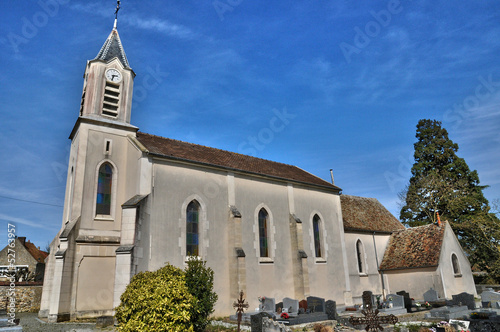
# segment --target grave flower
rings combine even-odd
[[[265,296],[260,297],[259,295],[258,300],[258,301],[262,303],[264,300],[265,302],[266,297],[265,299]]]
[[[424,304],[426,308],[430,308],[431,306],[432,305],[428,302],[424,302],[426,303]]]
[[[289,314],[285,312],[283,312],[280,317],[283,319],[289,319]]]

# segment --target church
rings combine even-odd
[[[295,166],[280,163],[140,132],[130,121],[134,79],[136,75],[129,63],[114,22],[114,27],[94,59],[87,61],[80,109],[75,111],[76,122],[69,136],[71,143],[62,225],[51,245],[50,255],[46,261],[45,279],[39,316],[53,321],[113,315],[121,295],[133,276],[142,271],[153,271],[169,263],[184,269],[189,255],[204,260],[214,271],[214,290],[219,295],[214,314],[218,316],[233,314],[232,304],[242,289],[252,309],[257,307],[259,296],[274,297],[279,301],[285,297],[301,300],[309,296],[317,296],[336,301],[339,307],[361,303],[362,292],[367,290],[384,295],[406,289],[416,300],[433,287],[443,299],[464,291],[476,294],[469,263],[448,223],[407,229],[375,199],[344,195],[339,187]]]

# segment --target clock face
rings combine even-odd
[[[118,83],[121,81],[122,77],[121,73],[118,70],[114,69],[108,69],[105,74],[107,80],[114,83]]]

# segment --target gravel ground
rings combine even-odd
[[[97,328],[95,323],[47,323],[37,318],[37,313],[17,313],[15,317],[20,319],[20,324],[23,328],[23,332],[79,332],[100,331],[104,331],[111,332],[116,330],[113,327],[103,328]]]

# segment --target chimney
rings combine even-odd
[[[436,212],[437,216],[438,226],[441,226],[441,222],[439,214],[439,212]]]
[[[19,241],[23,244],[21,245],[25,245],[26,239],[26,237],[18,237]]]
[[[330,169],[330,172],[332,185],[334,185],[334,182],[333,169]]]

